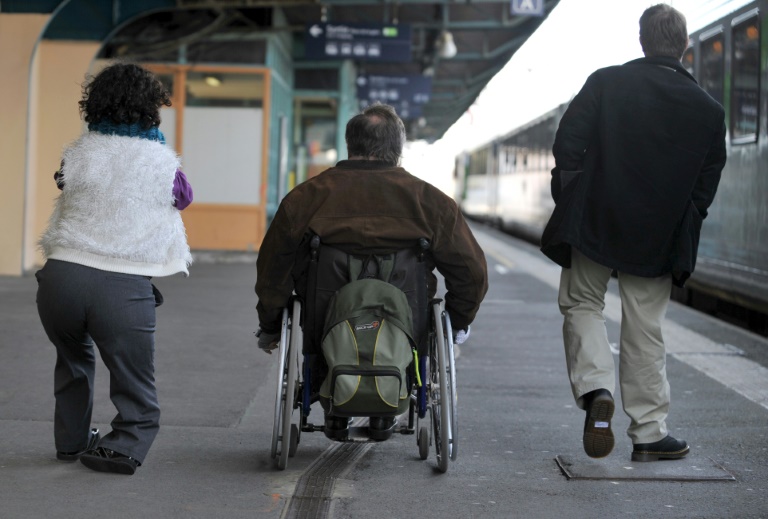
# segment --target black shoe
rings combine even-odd
[[[345,440],[348,438],[349,430],[349,418],[344,417],[326,416],[325,421],[324,433],[329,439],[336,440]]]
[[[394,417],[370,417],[369,422],[369,434],[372,439],[382,441],[387,439],[392,436],[396,425],[396,421]]]
[[[631,459],[634,461],[641,462],[656,461],[666,459],[674,460],[684,458],[689,452],[689,447],[685,441],[676,439],[668,435],[668,436],[661,440],[653,443],[641,444],[634,444]]]
[[[583,437],[583,443],[586,454],[593,458],[601,458],[607,456],[612,450],[614,446],[614,437],[611,428],[611,421],[615,407],[611,393],[606,389],[601,388],[590,392],[583,396],[584,400],[586,413]]]
[[[71,452],[65,452],[57,451],[56,456],[58,460],[62,461],[73,462],[77,460],[86,452],[90,450],[95,449],[100,439],[100,434],[98,429],[92,428],[89,432],[87,444],[85,448],[79,451]]]
[[[81,463],[90,469],[101,472],[106,472],[130,475],[134,474],[140,463],[133,458],[116,452],[110,449],[99,447],[83,454],[80,458]]]

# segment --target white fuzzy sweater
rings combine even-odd
[[[183,223],[178,210],[173,205],[173,181],[180,161],[173,150],[158,142],[140,138],[101,134],[90,132],[81,137],[64,151],[63,177],[65,185],[57,200],[47,229],[38,242],[46,258],[72,262],[107,271],[153,276],[165,276],[180,272],[188,275],[188,267],[192,260]]]

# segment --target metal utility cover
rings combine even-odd
[[[609,457],[597,460],[585,456],[557,455],[555,461],[565,476],[570,480],[592,480],[677,481],[735,481],[735,477],[729,473],[712,459],[706,457],[688,456],[681,460],[662,460],[654,462],[632,462],[617,456]]]

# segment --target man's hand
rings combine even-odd
[[[266,333],[260,328],[256,334],[258,340],[257,343],[259,348],[269,354],[278,347],[281,336],[281,332],[273,333]]]
[[[466,330],[458,330],[454,336],[453,341],[455,345],[459,345],[464,343],[469,337],[470,333],[470,327],[468,325]]]

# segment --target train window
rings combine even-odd
[[[733,141],[739,143],[753,142],[757,139],[760,83],[760,34],[757,15],[755,15],[734,24],[732,31],[733,42],[732,55],[732,82],[730,100],[730,129]]]
[[[513,153],[513,149],[508,146],[502,146],[500,155],[499,174],[508,174],[513,172],[513,165],[512,161]]]
[[[687,49],[683,55],[682,59],[682,63],[685,69],[692,75],[694,75],[694,50],[692,46]]]
[[[470,159],[469,175],[487,175],[487,157],[485,153],[481,150],[475,152],[470,155]]]
[[[724,76],[724,40],[722,31],[718,32],[705,40],[702,36],[701,49],[701,63],[700,84],[702,88],[721,104],[723,104]]]

